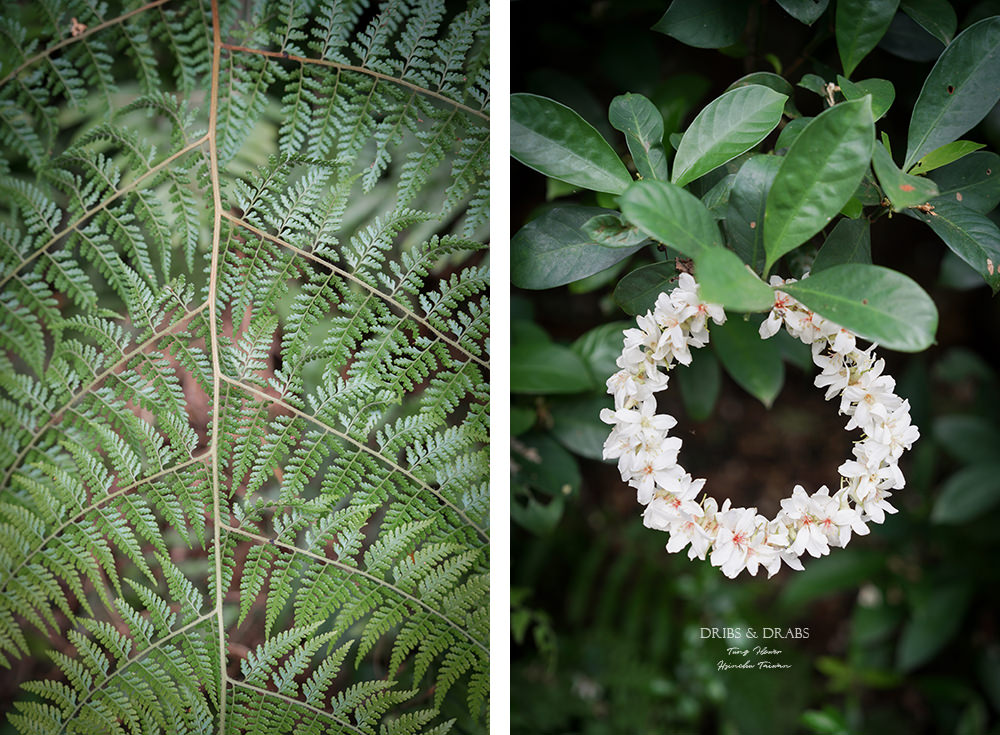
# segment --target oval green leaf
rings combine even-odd
[[[885,34],[896,12],[899,0],[838,0],[836,10],[836,41],[845,76],[850,77],[856,67],[878,43]]]
[[[784,366],[779,345],[773,340],[762,340],[758,334],[760,319],[747,320],[738,317],[729,319],[721,326],[713,326],[711,330],[711,342],[720,361],[734,381],[769,408],[781,389],[784,379]]]
[[[830,0],[778,0],[778,4],[788,13],[794,18],[807,25],[811,25],[821,16],[828,6]]]
[[[914,606],[913,614],[903,627],[897,650],[896,667],[902,671],[911,671],[934,657],[959,630],[971,597],[971,588],[964,581],[951,584],[936,584],[928,587]]]
[[[811,270],[813,274],[834,266],[849,263],[871,264],[870,225],[868,219],[841,219],[836,224],[817,254]]]
[[[590,396],[569,397],[551,401],[549,410],[552,422],[551,433],[564,447],[578,455],[594,460],[603,461],[603,444],[608,436],[609,427],[600,418],[601,408],[611,408],[613,403],[609,395]]]
[[[596,216],[609,214],[608,210],[595,207],[568,206],[553,208],[525,225],[511,240],[511,281],[518,287],[528,289],[546,289],[572,282],[606,269],[640,249],[642,245],[611,247],[596,243],[582,228]]]
[[[932,201],[933,213],[926,213],[915,210],[907,210],[909,214],[925,222],[952,251],[981,275],[995,294],[1000,288],[1000,228],[986,216],[967,208],[948,197],[940,197]]]
[[[800,301],[808,308],[866,339],[891,349],[907,352],[916,352],[929,347],[933,342],[938,320],[937,310],[929,295],[914,281],[901,273],[880,266],[857,264],[845,264],[830,267],[792,284],[783,285],[781,289]]]
[[[764,237],[768,270],[778,258],[797,247],[814,235],[835,216],[853,195],[868,168],[874,143],[874,129],[869,96],[858,100],[841,103],[825,111],[811,121],[791,145],[768,193],[764,226]]]
[[[532,342],[512,345],[510,352],[510,392],[515,393],[544,394],[551,393],[577,393],[595,389],[595,384],[586,365],[580,357],[567,347],[554,343]]]
[[[674,162],[673,183],[682,186],[709,172],[753,147],[766,137],[780,122],[787,96],[762,85],[756,84],[737,88],[725,93],[705,107],[694,120],[681,139]]]
[[[992,421],[980,416],[964,414],[944,415],[936,419],[933,426],[933,437],[954,459],[964,463],[974,463],[982,461],[993,461],[997,454],[997,449],[1000,445],[1000,429]]]
[[[661,262],[638,268],[628,274],[619,282],[614,291],[613,298],[623,311],[630,315],[642,314],[652,309],[660,292],[671,291],[678,274],[672,263]]]
[[[719,230],[712,215],[697,197],[683,189],[667,182],[649,181],[639,181],[632,184],[621,198],[621,210],[626,219],[655,240],[672,247],[688,257],[698,257],[706,248],[721,247],[721,238]]]
[[[909,173],[917,175],[942,167],[985,147],[985,145],[971,141],[959,140],[944,145],[925,155],[910,169]]]
[[[907,152],[903,169],[907,170],[924,155],[946,143],[953,141],[979,123],[1000,99],[1000,16],[994,16],[975,23],[956,37],[938,59],[924,83],[912,113],[908,134]]]
[[[510,96],[511,155],[520,162],[546,175],[583,188],[614,194],[622,193],[632,180],[626,168],[612,148],[594,128],[572,109],[548,98],[530,94],[519,93]]]
[[[664,128],[662,115],[652,102],[642,95],[629,93],[614,98],[609,109],[609,120],[612,126],[625,135],[627,145],[636,167],[637,171],[642,178],[665,181],[669,179],[667,159],[663,144]]]
[[[732,251],[721,248],[714,248],[704,251],[696,260],[696,271],[700,288],[700,296],[704,301],[723,305],[728,311],[747,312],[767,311],[774,305],[774,294],[771,288],[766,284]]]
[[[948,478],[943,484],[931,514],[931,521],[942,524],[964,523],[975,519],[990,510],[1000,502],[1000,464],[996,461],[989,461],[966,466]]]
[[[870,94],[872,98],[872,105],[873,117],[876,122],[883,117],[891,106],[895,98],[895,88],[889,80],[875,78],[863,80],[858,82],[852,82],[838,74],[837,82],[846,100],[855,100]]]
[[[616,361],[622,352],[623,342],[623,330],[635,327],[634,322],[624,321],[617,321],[600,325],[586,332],[570,345],[571,349],[584,359],[597,379],[604,380],[619,370]]]
[[[889,199],[895,211],[900,211],[904,209],[926,203],[938,195],[938,188],[934,181],[926,178],[905,174],[896,166],[891,156],[882,143],[876,143],[873,151],[872,160],[873,169],[885,193]]]
[[[730,195],[725,225],[731,247],[742,260],[759,273],[764,269],[765,255],[763,235],[766,198],[783,159],[769,154],[751,157],[737,173]]]
[[[979,151],[934,171],[930,176],[938,185],[940,199],[948,198],[957,201],[966,207],[982,214],[987,214],[1000,204],[1000,156],[990,151]]]
[[[625,222],[620,214],[616,212],[608,212],[594,216],[585,222],[580,229],[594,242],[603,246],[616,248],[636,246],[644,243],[648,238],[635,227]]]
[[[665,13],[651,29],[672,37],[687,45],[702,48],[721,48],[732,45],[738,41],[746,24],[749,0],[673,0]]]
[[[954,9],[948,0],[901,0],[900,9],[927,31],[945,44],[949,44],[954,36],[957,28],[957,17]]]

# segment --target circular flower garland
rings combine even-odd
[[[677,461],[682,439],[666,435],[678,422],[670,415],[656,413],[656,393],[668,387],[668,370],[676,363],[691,364],[691,350],[709,343],[708,319],[720,325],[727,319],[722,306],[703,302],[698,295],[698,285],[692,276],[683,272],[674,291],[660,294],[653,310],[637,317],[638,328],[625,330],[624,349],[616,364],[622,369],[607,380],[608,392],[614,396],[616,409],[602,409],[601,419],[614,427],[604,445],[604,459],[617,459],[623,481],[636,488],[646,527],[669,532],[667,552],[676,553],[688,546],[688,558],[708,559],[731,579],[745,569],[753,576],[762,566],[772,577],[784,562],[793,569],[804,569],[799,558],[805,551],[815,558],[829,553],[831,547],[845,547],[853,534],[869,534],[867,522],[883,523],[886,513],[898,512],[888,501],[892,491],[905,486],[897,460],[919,438],[918,428],[910,423],[909,403],[894,393],[895,380],[884,372],[884,360],[875,358],[874,347],[859,349],[856,335],[811,311],[785,293],[777,291],[774,306],[760,328],[761,339],[772,337],[781,326],[812,349],[812,360],[821,370],[814,383],[826,391],[826,400],[840,397],[840,413],[850,417],[845,430],[861,429],[865,437],[854,445],[854,458],[839,465],[840,489],[832,494],[825,485],[810,496],[801,485],[796,485],[773,521],[757,513],[756,508],[731,507],[728,498],[721,506],[711,497],[696,500],[706,480],[692,478]],[[772,276],[771,286],[794,282]]]

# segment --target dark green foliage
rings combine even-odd
[[[0,26],[0,287],[0,663],[7,667],[48,647],[57,670],[42,662],[32,672],[56,676],[28,683],[7,717],[19,732],[435,733],[484,731],[488,713],[487,260],[481,255],[488,214],[488,11],[481,1],[463,9],[436,2],[270,2],[246,6],[197,0],[112,4],[48,0],[5,6]]]

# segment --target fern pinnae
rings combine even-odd
[[[45,0],[38,23],[23,25],[16,12],[0,24],[11,45],[0,51],[0,177],[10,215],[1,222],[0,429],[3,433],[0,526],[11,529],[0,543],[0,664],[28,654],[27,628],[70,641],[76,654],[55,656],[66,680],[25,685],[38,700],[18,703],[9,720],[23,732],[445,732],[460,718],[472,731],[482,726],[486,644],[485,466],[479,461],[487,435],[485,296],[481,272],[460,265],[480,245],[454,236],[478,225],[462,212],[485,190],[483,146],[464,147],[459,135],[485,140],[488,97],[477,90],[484,51],[485,2],[452,16],[442,2],[395,0],[366,12],[366,1],[265,2],[242,10],[227,0],[152,3],[112,11],[91,0]],[[56,111],[77,104],[81,131],[70,133]],[[448,688],[465,677],[475,695],[459,706]],[[384,680],[370,679],[385,650],[391,665]],[[449,163],[462,169],[461,181],[449,181]],[[323,661],[322,650],[336,651],[336,666]],[[121,79],[130,64],[138,84]],[[247,655],[237,645],[251,631]]]

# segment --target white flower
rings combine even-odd
[[[840,465],[841,489],[832,496],[826,486],[809,496],[800,484],[783,500],[777,517],[770,521],[751,508],[735,508],[728,499],[721,506],[711,497],[696,501],[706,481],[693,478],[676,462],[682,441],[667,434],[677,423],[671,416],[656,413],[655,393],[667,387],[667,372],[675,362],[690,363],[690,351],[709,342],[708,321],[725,322],[723,307],[700,301],[697,282],[688,274],[682,274],[674,291],[659,296],[653,310],[636,318],[638,329],[626,329],[623,350],[616,363],[622,369],[607,381],[607,391],[615,397],[615,408],[601,410],[601,419],[613,426],[604,447],[604,458],[616,459],[623,480],[637,489],[637,501],[644,506],[643,524],[670,534],[666,549],[673,554],[687,548],[689,558],[706,559],[732,579],[745,569],[753,576],[762,568],[772,577],[783,564],[800,571],[802,554],[819,557],[848,544],[853,534],[868,534],[868,522],[882,523],[887,513],[897,512],[887,499],[905,484],[897,459],[920,435],[911,422],[908,402],[895,395],[895,380],[883,374],[884,362],[874,357],[874,345],[862,350],[854,333],[816,314],[786,294],[776,290],[774,305],[759,330],[762,338],[773,336],[781,327],[811,347],[813,362],[821,369],[815,386],[825,389],[826,399],[840,398],[840,411],[850,417],[847,429],[861,428],[865,436],[854,445],[854,458]],[[778,287],[787,282],[772,276],[770,285]]]

